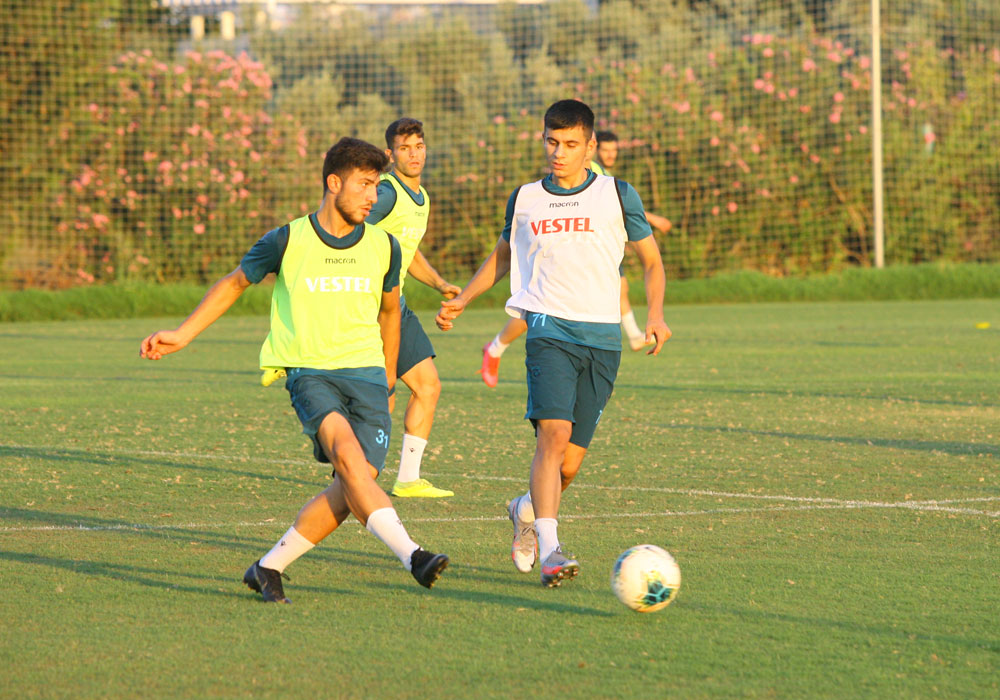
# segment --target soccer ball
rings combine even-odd
[[[676,596],[681,583],[681,573],[676,561],[670,553],[654,545],[645,544],[632,547],[622,553],[614,564],[611,576],[611,587],[616,596],[624,605],[638,612],[652,612],[666,607]]]

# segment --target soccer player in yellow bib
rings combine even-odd
[[[397,497],[436,498],[454,496],[452,491],[438,488],[420,476],[421,461],[431,430],[441,385],[434,361],[434,350],[416,315],[407,305],[403,291],[407,275],[436,290],[446,298],[453,298],[461,289],[443,279],[418,249],[427,228],[430,209],[429,196],[420,182],[427,155],[422,122],[411,118],[400,118],[387,127],[385,137],[392,170],[383,176],[378,188],[378,200],[366,219],[396,237],[400,244],[402,255],[400,275],[401,311],[400,349],[397,369],[399,377],[411,391],[404,417],[404,429],[398,475],[390,493]],[[390,411],[394,405],[393,395],[390,399]]]
[[[390,435],[389,389],[395,385],[400,322],[398,277],[401,255],[398,242],[383,230],[363,222],[377,198],[377,185],[389,159],[376,145],[344,137],[327,152],[323,167],[323,198],[319,210],[266,233],[244,257],[238,267],[215,284],[191,314],[176,329],[158,331],[141,341],[140,356],[154,361],[184,348],[231,306],[247,288],[272,272],[278,274],[272,297],[270,331],[260,352],[260,368],[286,370],[286,387],[305,434],[312,439],[315,459],[333,465],[332,483],[303,506],[293,524],[272,549],[248,568],[242,581],[269,602],[289,603],[281,581],[285,568],[335,530],[351,513],[392,551],[420,584],[430,588],[448,563],[448,556],[424,551],[408,535],[387,495],[374,481],[384,464]]]
[[[621,340],[618,269],[628,241],[642,263],[648,308],[645,340],[655,345],[646,354],[657,355],[671,334],[663,319],[664,269],[638,194],[627,183],[593,173],[588,167],[596,146],[593,111],[579,100],[563,100],[551,105],[544,117],[543,141],[551,175],[516,188],[507,202],[504,228],[494,249],[457,297],[443,302],[435,323],[447,332],[469,303],[509,273],[511,294],[505,306],[508,313],[527,322],[526,359],[528,397],[526,416],[535,427],[536,447],[530,468],[529,492],[510,501],[507,514],[515,526],[511,554],[516,569],[525,574],[541,561],[541,584],[552,588],[577,575],[580,563],[563,549],[558,536],[558,514],[562,493],[576,477],[613,387],[621,357]]]
[[[498,382],[498,376],[500,360],[507,347],[527,330],[526,324],[520,318],[513,318],[508,321],[495,338],[484,346],[482,351],[483,355],[481,368],[479,372],[484,382],[490,387],[495,387]],[[632,350],[636,352],[647,345],[644,332],[639,328],[629,301],[629,286],[624,271],[624,266],[620,266],[620,298],[621,324]],[[618,156],[618,136],[610,131],[596,131],[597,147],[595,157],[589,164],[589,169],[595,174],[609,176]],[[643,213],[649,224],[663,233],[669,232],[672,227],[670,220],[665,217],[648,212]]]

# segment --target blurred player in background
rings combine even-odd
[[[482,368],[478,371],[488,387],[495,387],[498,382],[498,376],[500,359],[509,345],[526,331],[527,327],[524,321],[516,317],[509,320],[492,341],[483,347]],[[620,299],[621,323],[632,350],[636,352],[647,345],[644,332],[639,328],[629,301],[629,287],[623,264],[619,266],[620,284]],[[611,170],[618,158],[618,136],[610,131],[596,131],[597,147],[595,157],[589,164],[589,169],[597,175],[611,175]],[[643,212],[647,221],[662,233],[668,233],[673,225],[668,218],[648,212]]]
[[[244,257],[237,268],[214,285],[189,317],[174,330],[158,331],[141,341],[140,356],[154,361],[185,347],[230,307],[250,285],[261,281],[269,272],[277,273],[272,299],[270,331],[260,352],[261,369],[287,372],[286,388],[306,434],[312,439],[315,459],[333,465],[333,483],[303,506],[294,523],[271,550],[248,568],[242,581],[269,602],[289,603],[281,581],[284,569],[335,530],[351,513],[392,550],[419,583],[430,588],[448,563],[448,556],[424,551],[408,535],[385,492],[374,481],[385,462],[390,430],[388,392],[395,385],[400,322],[399,295],[400,245],[389,233],[363,222],[377,198],[376,188],[389,159],[375,145],[344,137],[327,152],[323,167],[323,198],[319,210],[265,234]]]
[[[366,219],[396,237],[400,244],[402,255],[400,275],[401,309],[400,349],[397,369],[399,377],[411,391],[404,418],[404,429],[398,474],[391,491],[393,496],[432,498],[453,496],[453,491],[437,488],[420,476],[421,461],[431,430],[441,385],[434,361],[434,350],[416,315],[407,305],[402,293],[407,274],[450,299],[460,291],[460,287],[448,283],[429,263],[418,248],[427,229],[430,206],[427,192],[421,185],[421,175],[426,163],[426,147],[422,122],[415,119],[403,118],[388,125],[385,137],[392,170],[383,175],[378,187],[378,200]],[[390,399],[390,412],[394,405],[394,394]]]
[[[576,476],[613,387],[621,357],[621,339],[618,271],[627,241],[631,242],[643,267],[648,309],[645,340],[656,345],[647,353],[656,356],[671,334],[662,316],[665,275],[660,255],[637,192],[628,184],[587,169],[596,147],[593,111],[578,100],[563,100],[552,105],[545,114],[543,141],[551,175],[515,189],[507,203],[504,229],[493,251],[457,297],[443,302],[435,323],[447,331],[470,302],[511,272],[511,295],[506,304],[507,312],[527,322],[526,359],[528,396],[526,416],[536,429],[536,447],[531,466],[529,492],[508,503],[508,514],[514,525],[512,559],[517,570],[526,573],[541,559],[541,584],[552,588],[579,573],[579,562],[563,551],[558,535],[558,513],[562,492]]]

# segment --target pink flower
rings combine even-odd
[[[826,54],[827,59],[834,63],[838,63],[842,62],[843,58],[837,51],[831,51]]]
[[[841,113],[834,111],[828,117],[830,122],[836,124],[840,122],[841,118]]]
[[[245,174],[241,171],[237,170],[232,173],[231,180],[233,184],[238,184],[242,183],[245,179]]]
[[[106,215],[102,214],[95,214],[93,217],[93,222],[96,228],[100,229],[105,227],[109,223],[109,219]]]
[[[162,161],[157,168],[159,172],[163,173],[167,173],[171,171],[174,165],[169,161]]]
[[[674,105],[674,109],[679,113],[686,113],[691,111],[691,104],[687,101],[685,101]]]
[[[205,233],[205,225],[200,223],[194,225],[193,230],[194,234],[200,235]]]
[[[866,56],[860,56],[858,62],[859,66],[863,69],[868,69],[871,65],[871,59]]]
[[[833,98],[836,103],[841,103],[843,102],[845,98],[844,94],[840,92],[836,92],[833,97]]]
[[[792,184],[796,184],[799,182],[799,178],[795,175],[793,175],[789,177],[789,182]]]
[[[759,78],[754,81],[754,88],[758,90],[762,90],[764,88],[765,84],[764,80]]]
[[[718,122],[722,122],[724,117],[721,111],[717,110],[713,110],[709,115],[711,120]]]
[[[717,216],[719,215],[721,211],[719,206],[714,206],[711,211],[711,212],[713,216]]]
[[[805,72],[809,72],[813,71],[816,67],[815,63],[812,59],[808,59],[808,58],[803,61],[802,66],[802,70]]]
[[[859,129],[859,133],[863,134],[867,134],[868,130],[867,126],[863,125],[860,125],[858,131]]]
[[[759,154],[761,151],[761,147],[758,143],[753,143],[751,146],[751,151],[755,154]]]
[[[640,100],[640,98],[638,94],[634,93],[629,93],[626,98],[634,104],[638,104]]]
[[[727,205],[727,208],[730,213],[734,213],[737,211],[738,207],[737,203],[733,201],[729,201]]]
[[[772,48],[768,47],[767,47],[762,51],[762,55],[769,58],[773,56],[774,52]]]
[[[710,145],[714,146],[718,146],[720,144],[720,140],[717,136],[713,136],[710,140]]]
[[[494,124],[499,125],[501,125],[505,123],[505,119],[503,115],[499,115],[494,116],[493,120]]]
[[[814,154],[812,154],[811,156],[810,154],[810,159],[814,164],[818,164],[819,163],[821,159],[818,155]]]

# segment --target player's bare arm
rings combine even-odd
[[[214,284],[209,290],[196,308],[176,329],[159,331],[143,339],[140,348],[140,357],[152,360],[159,360],[165,355],[179,351],[185,347],[206,328],[224,314],[251,284],[241,267],[237,268]]]
[[[395,286],[389,292],[383,292],[378,318],[383,347],[383,352],[385,359],[386,376],[389,390],[393,389],[396,379],[396,372],[400,339],[400,321],[401,317],[399,295],[399,287]]]
[[[435,319],[436,324],[443,331],[450,330],[453,326],[453,320],[459,316],[470,302],[493,286],[509,273],[511,262],[511,251],[510,244],[501,236],[494,249],[467,284],[456,297],[442,302],[441,308]]]
[[[652,227],[654,227],[662,233],[668,233],[672,227],[672,223],[668,218],[655,214],[649,212],[645,212],[645,217]]]
[[[409,276],[434,289],[447,299],[452,299],[461,292],[461,288],[445,280],[427,260],[421,252],[417,249],[407,271]]]
[[[672,334],[663,317],[663,304],[665,289],[665,274],[657,244],[652,236],[633,242],[633,248],[637,254],[643,267],[647,304],[646,343],[656,343],[647,353],[647,355],[657,355],[665,342],[669,339]]]

